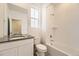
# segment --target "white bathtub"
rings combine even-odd
[[[54,45],[47,43],[46,46],[47,44],[48,53],[47,51],[49,57],[50,56],[70,56],[70,54],[69,54],[64,51],[58,48],[61,46],[58,44],[52,44]]]

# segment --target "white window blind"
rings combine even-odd
[[[39,9],[33,8],[31,8],[31,27],[38,28],[39,28],[40,24],[40,16]]]

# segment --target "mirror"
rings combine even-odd
[[[9,23],[11,24],[8,24],[8,36],[11,36],[15,34],[18,35],[16,34],[21,35],[27,34],[27,9],[23,8],[20,7],[12,4],[8,4],[8,8],[9,12],[8,11],[9,15],[8,13]]]
[[[17,34],[21,34],[21,20],[16,19],[12,19],[12,32],[11,33],[12,35]]]

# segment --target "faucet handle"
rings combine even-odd
[[[50,38],[52,38],[52,35],[50,35]]]
[[[55,40],[50,40],[53,41]]]
[[[54,42],[56,42],[52,39],[49,41]]]
[[[50,40],[50,44],[52,45],[56,42],[54,40]]]

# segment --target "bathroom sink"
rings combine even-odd
[[[12,37],[14,38],[10,38],[10,40],[14,40],[23,39],[26,37]]]
[[[18,40],[28,38],[32,37],[29,35],[13,35],[9,37],[11,38],[8,40]]]
[[[20,35],[15,34],[17,35],[12,35],[10,36],[10,40],[14,40],[23,39],[25,38],[25,36],[18,34]]]

